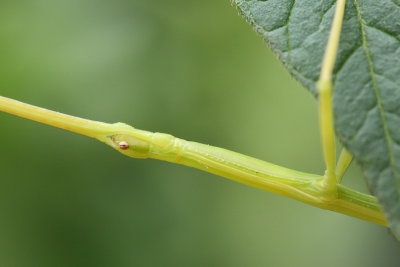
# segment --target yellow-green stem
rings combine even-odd
[[[340,183],[343,177],[343,176],[351,162],[353,158],[353,156],[344,148],[343,148],[339,157],[339,158],[335,171],[337,179],[337,183]]]
[[[342,24],[346,0],[338,0],[336,3],[336,8],[332,25],[322,64],[320,76],[318,83],[319,101],[319,111],[320,131],[323,149],[324,158],[326,166],[325,181],[327,187],[334,191],[337,183],[335,171],[335,164],[336,160],[335,151],[335,139],[333,122],[332,93],[332,84],[331,80],[339,43]]]

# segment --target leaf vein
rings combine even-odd
[[[365,88],[367,88],[367,86],[368,86],[370,82],[368,81],[366,82],[362,85],[361,90],[358,91],[355,96],[350,102],[351,104],[358,100],[363,92],[364,92]],[[376,106],[376,103],[373,105]]]
[[[376,104],[370,108],[369,109],[365,111],[365,114],[362,121],[360,125],[355,131],[354,135],[351,138],[352,142],[355,138],[356,139],[357,136],[361,130],[368,118],[368,117],[373,110],[378,106]]]
[[[292,2],[289,11],[288,16],[285,23],[286,27],[286,32],[287,44],[288,60],[290,61],[291,48],[290,43],[289,27],[290,19],[296,1],[294,0],[292,0]]]
[[[336,73],[333,83],[335,84],[336,78],[337,76],[346,64],[351,58],[359,49],[363,47],[362,44],[355,48],[348,54],[346,58],[342,60],[341,64],[337,66]]]
[[[275,31],[286,27],[288,25],[281,25],[283,26],[279,26],[270,30],[269,31],[264,28],[264,29],[267,33],[271,33]]]
[[[395,5],[400,7],[400,3],[398,1],[392,0],[391,0]]]
[[[318,29],[311,33],[305,38],[304,39],[297,47],[292,49],[292,50],[301,48],[308,39],[309,37],[314,35],[316,33],[321,31],[321,26],[322,22],[327,14],[335,5],[336,1],[332,1],[332,3],[329,7],[329,8],[325,10],[322,14],[320,21],[318,25]]]
[[[364,25],[366,26],[373,29],[377,30],[395,39],[399,42],[400,42],[400,38],[394,35],[388,31],[384,29],[380,28],[379,27],[366,24]]]
[[[380,94],[375,77],[375,73],[371,55],[367,42],[366,37],[365,24],[362,18],[359,6],[358,0],[354,0],[358,20],[360,25],[362,41],[370,72],[371,79],[376,99],[379,112],[383,127],[385,138],[386,143],[389,154],[390,164],[396,182],[397,188],[398,197],[400,198],[399,189],[400,191],[399,180],[399,176],[397,171],[396,164],[394,157],[394,153],[392,147],[393,140],[390,135],[385,115],[385,111],[384,111]]]
[[[400,89],[400,84],[384,75],[377,73],[376,72],[376,76],[379,76],[384,79],[394,84],[394,86],[395,84],[397,88]]]

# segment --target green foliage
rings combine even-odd
[[[400,69],[400,8],[398,2],[389,0],[376,1],[370,0],[351,0],[347,2],[340,44],[333,76],[334,89],[333,93],[335,121],[335,129],[340,140],[353,155],[362,168],[371,190],[383,207],[394,234],[400,239]],[[240,11],[268,43],[291,73],[316,96],[316,87],[323,55],[335,8],[336,1],[329,0],[323,1],[316,0],[302,1],[288,0],[250,1],[234,0]]]

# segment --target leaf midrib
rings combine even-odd
[[[362,19],[361,14],[359,7],[358,0],[354,0],[355,8],[356,6],[357,17],[360,24],[362,39],[362,41],[369,67],[372,84],[373,86],[378,108],[383,126],[386,144],[389,152],[390,162],[390,166],[392,167],[392,171],[394,175],[397,188],[397,193],[400,199],[400,192],[399,175],[397,171],[392,145],[393,142],[389,132],[386,118],[384,109],[382,103],[380,94],[379,89],[376,82],[374,69],[372,59],[369,48],[367,44],[365,26]]]
[[[286,29],[287,47],[288,59],[290,63],[290,61],[291,48],[290,41],[289,27],[290,19],[291,15],[294,8],[294,7],[296,0],[292,0],[288,15],[288,16],[285,23]]]

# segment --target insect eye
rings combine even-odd
[[[125,150],[129,148],[129,144],[125,141],[121,141],[120,143],[119,141],[119,148]]]
[[[111,145],[120,152],[126,155],[136,158],[145,158],[149,157],[150,146],[149,142],[140,139],[135,137],[135,136],[127,134],[117,134],[112,136],[111,137],[112,143]]]

